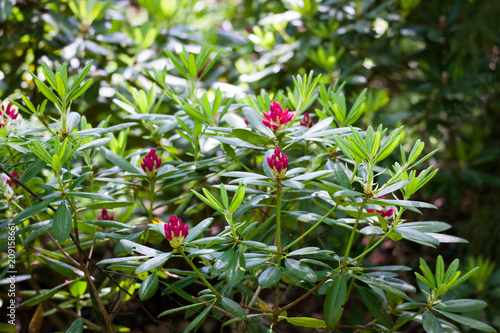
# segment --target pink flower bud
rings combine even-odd
[[[114,219],[114,214],[108,214],[108,213],[107,209],[102,209],[101,213],[97,219],[95,220],[106,220],[113,221]]]
[[[267,159],[268,164],[272,172],[276,179],[284,179],[287,171],[288,163],[288,158],[284,155],[279,147],[276,147],[272,156],[268,158]]]
[[[375,213],[375,212],[379,214],[383,217],[386,218],[391,216],[395,213],[395,209],[393,208],[386,209],[385,210],[386,206],[381,206],[385,209],[381,210],[367,209],[367,212],[370,213]],[[383,196],[381,196],[376,199],[385,199],[385,197]]]
[[[12,188],[14,191],[18,186],[18,184],[9,177],[3,176],[4,179],[6,184]],[[17,171],[14,171],[10,174],[17,179],[19,179],[19,175],[18,175]],[[24,173],[24,171],[21,171],[21,177]]]
[[[146,175],[150,178],[154,178],[156,175],[161,165],[161,158],[156,154],[156,150],[154,148],[150,150],[150,151],[144,158],[142,163],[141,164],[142,169],[145,171]]]
[[[284,111],[279,103],[274,100],[270,107],[270,112],[263,112],[265,119],[262,120],[264,125],[270,128],[276,132],[284,128],[284,125],[290,122],[293,118],[295,112],[289,112],[288,108]]]
[[[172,215],[169,220],[164,226],[165,235],[173,249],[175,249],[183,245],[185,237],[188,235],[188,229],[187,225],[183,223],[181,219],[174,215]]]
[[[15,120],[17,119],[19,115],[16,109],[12,107],[12,103],[9,102],[6,108],[3,104],[1,107],[0,116],[0,128],[9,125]]]
[[[302,120],[300,121],[300,125],[306,127],[311,128],[313,126],[313,122],[308,113],[305,113]]]

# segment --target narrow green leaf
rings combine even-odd
[[[303,265],[300,261],[293,259],[287,258],[285,261],[285,265],[286,267],[290,272],[292,274],[299,278],[312,283],[316,282],[317,278],[317,276],[315,272],[308,266],[304,264]]]
[[[364,304],[365,304],[369,311],[378,322],[388,328],[392,327],[393,323],[391,318],[389,314],[384,307],[384,299],[370,288],[362,287],[358,287],[357,289],[362,299]]]
[[[227,311],[237,317],[241,317],[242,318],[246,317],[246,313],[244,309],[241,306],[241,305],[229,298],[225,297],[224,296],[221,300],[222,307]]]
[[[140,171],[134,166],[122,157],[114,153],[108,149],[104,147],[100,147],[98,150],[106,159],[123,170],[134,174],[140,174]]]
[[[442,333],[443,329],[437,317],[428,310],[426,311],[425,311],[422,317],[422,323],[424,330],[428,333]]]
[[[220,187],[220,193],[222,201],[223,204],[225,209],[228,209],[229,207],[229,202],[227,192],[225,187],[224,184],[221,184]]]
[[[159,284],[159,278],[157,274],[156,273],[150,275],[142,282],[138,292],[140,300],[146,300],[150,298],[154,295],[158,288]]]
[[[73,280],[68,282],[67,282],[57,286],[53,288],[27,300],[19,305],[18,309],[24,307],[30,307],[36,305],[45,300],[50,298],[57,293],[60,289],[69,285],[75,281],[77,280]],[[77,279],[78,280],[81,278]]]
[[[186,333],[194,331],[197,326],[202,324],[210,311],[212,307],[212,305],[211,305],[206,308],[188,325],[184,331],[184,333]]]
[[[445,270],[444,272],[444,263],[443,259],[441,255],[439,255],[436,262],[435,276],[436,278],[436,285],[439,287],[443,282]]]
[[[323,329],[327,327],[325,321],[313,318],[307,317],[285,317],[286,321],[293,325],[304,327],[315,328],[323,328]]]
[[[258,279],[259,285],[263,287],[264,288],[268,288],[273,286],[277,283],[276,282],[280,281],[282,274],[281,270],[278,266],[272,265],[262,272]]]
[[[38,202],[29,207],[18,214],[13,218],[12,222],[15,223],[22,221],[31,216],[38,213],[44,209],[50,204],[58,198],[58,196],[53,196],[55,197],[48,198],[40,202]]]
[[[143,263],[135,270],[135,274],[139,274],[140,273],[149,271],[161,266],[170,258],[172,257],[172,253],[168,252],[170,253],[167,253],[161,254],[148,260]]]
[[[478,311],[484,309],[487,305],[487,303],[481,300],[469,299],[458,299],[454,300],[442,301],[433,306],[435,309],[450,312],[467,312]]]
[[[492,327],[480,321],[474,319],[459,315],[443,311],[438,311],[442,314],[450,319],[465,325],[481,331],[492,333],[496,333],[497,331]]]
[[[203,234],[213,221],[213,218],[208,218],[200,222],[194,227],[188,230],[188,234],[185,239],[184,243],[187,244],[192,241],[196,239],[199,235]]]
[[[332,328],[336,326],[340,320],[342,316],[347,295],[347,285],[345,276],[342,274],[337,274],[333,279],[332,283],[329,288],[327,294],[324,305],[324,316],[326,324],[328,328]]]
[[[60,242],[64,242],[68,238],[71,231],[72,225],[72,217],[71,213],[68,208],[64,199],[63,202],[59,206],[56,211],[53,218],[52,229],[52,234],[56,240]]]
[[[66,333],[83,333],[83,319],[81,318],[77,318],[67,330]]]

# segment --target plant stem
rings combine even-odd
[[[367,202],[365,198],[359,208],[357,217],[350,236],[342,264],[345,266],[348,260],[348,256],[350,252],[354,238],[359,223],[361,218],[361,214],[363,209],[363,205]]]
[[[305,237],[319,226],[329,215],[335,211],[338,206],[339,203],[335,203],[337,204],[325,215],[315,224],[309,229],[300,236],[295,240],[291,243],[286,246],[283,250],[285,251],[294,245],[299,242]]]
[[[186,255],[182,248],[181,250],[180,248],[180,252],[183,257],[195,272],[198,276],[205,284],[215,295],[217,298],[221,298],[221,296],[217,291],[206,279],[193,263]]]

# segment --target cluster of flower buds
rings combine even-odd
[[[288,163],[288,158],[284,155],[279,147],[276,147],[272,156],[267,158],[267,161],[270,168],[272,172],[276,179],[284,179],[287,171]]]
[[[149,151],[149,152],[144,158],[142,163],[141,164],[142,169],[144,170],[146,174],[149,178],[153,178],[157,176],[156,175],[161,165],[162,161],[160,157],[156,154],[156,150],[154,148]]]
[[[6,108],[3,104],[1,107],[0,116],[0,128],[11,124],[14,120],[18,119],[19,114],[18,113],[16,109],[12,107],[12,103],[9,102]]]
[[[270,112],[263,112],[265,119],[262,120],[264,125],[270,128],[276,132],[283,129],[284,125],[290,122],[294,116],[294,112],[290,112],[288,108],[284,111],[279,103],[274,100],[270,107]]]
[[[107,210],[108,209],[102,209],[101,213],[97,219],[95,220],[104,220],[113,221],[114,219],[114,214],[109,214]]]
[[[302,120],[300,121],[300,125],[306,127],[311,128],[313,126],[313,122],[308,113],[305,113]]]
[[[172,215],[169,220],[164,226],[165,235],[173,249],[179,248],[183,245],[185,237],[188,235],[188,229],[187,225],[183,223],[181,219],[174,215]]]
[[[3,178],[6,184],[12,188],[14,191],[18,186],[18,184],[9,177],[3,176]],[[17,171],[14,171],[10,174],[17,179],[19,179],[19,175],[18,175]],[[24,171],[21,171],[21,177],[24,173]]]
[[[395,210],[394,208],[385,209],[386,207],[384,206],[381,207],[385,208],[382,210],[367,209],[367,212],[370,213],[375,213],[375,212],[379,214],[383,217],[386,218],[391,216],[394,214]],[[385,199],[384,195],[377,198],[380,199]]]

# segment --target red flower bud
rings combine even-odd
[[[164,226],[165,235],[169,242],[171,246],[175,249],[183,245],[185,237],[188,235],[188,229],[187,225],[183,223],[181,219],[174,215],[172,215],[169,220]]]
[[[145,171],[146,175],[150,178],[154,178],[156,175],[161,165],[161,158],[156,154],[156,150],[155,149],[151,149],[149,153],[145,156],[142,163],[141,164],[142,169]]]
[[[17,119],[19,115],[16,109],[12,107],[12,103],[9,102],[6,108],[3,104],[1,107],[0,116],[0,128],[10,124],[15,120]]]
[[[270,112],[263,112],[265,119],[262,120],[264,125],[270,128],[276,132],[283,129],[283,125],[290,122],[293,118],[295,112],[289,112],[288,108],[284,111],[279,103],[274,100],[270,107]]]
[[[284,179],[287,171],[288,163],[288,158],[284,155],[279,147],[276,147],[272,156],[268,158],[267,159],[268,164],[272,172],[276,179]]]
[[[14,191],[18,186],[18,184],[9,177],[3,176],[3,180],[4,179],[6,184],[12,188]],[[17,179],[19,179],[19,175],[18,175],[17,171],[14,171],[10,174]],[[24,173],[24,171],[21,171],[21,177]]]
[[[107,209],[102,209],[101,213],[97,219],[95,220],[106,220],[113,221],[114,219],[114,214],[108,214],[108,213]]]
[[[300,121],[300,125],[306,127],[311,128],[313,126],[313,122],[308,113],[305,113],[302,120]]]
[[[375,213],[375,212],[379,214],[383,217],[386,218],[391,216],[395,213],[395,209],[393,208],[386,209],[385,210],[386,206],[381,206],[385,209],[381,210],[367,209],[367,212],[370,213]],[[381,196],[376,199],[385,199],[385,197],[383,196]]]

